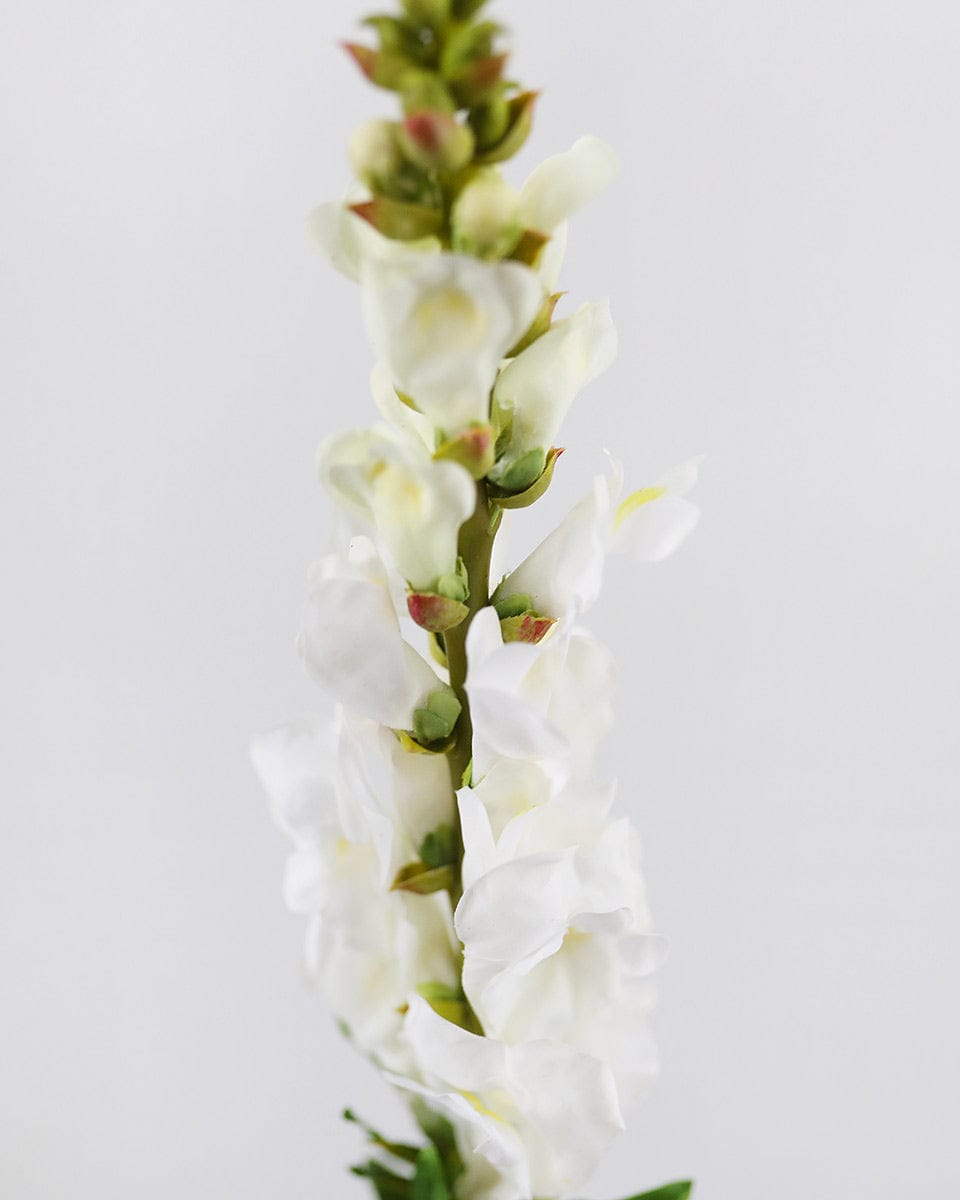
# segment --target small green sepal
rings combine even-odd
[[[441,891],[451,891],[456,881],[456,871],[451,865],[438,868],[428,868],[419,862],[401,868],[391,886],[391,890],[408,892],[417,895],[429,895]]]
[[[526,142],[532,129],[534,108],[540,95],[540,91],[528,91],[513,97],[508,103],[508,117],[505,131],[498,141],[481,152],[476,159],[479,164],[488,165],[503,162],[515,156]]]
[[[547,297],[530,327],[520,340],[509,352],[507,358],[514,358],[534,343],[550,329],[557,305],[566,293],[558,292]]]
[[[423,998],[438,1015],[469,1032],[482,1036],[483,1030],[460,985],[449,985],[431,982],[419,985],[415,990]]]
[[[504,469],[500,468],[493,476],[497,485],[507,494],[514,495],[524,493],[540,478],[546,467],[546,451],[541,447],[526,452]]]
[[[410,61],[401,55],[371,48],[360,43],[344,42],[343,47],[354,61],[366,78],[375,85],[388,90],[395,90],[399,87],[402,77],[411,67]]]
[[[503,509],[519,509],[529,507],[542,497],[548,489],[552,480],[556,463],[563,452],[563,448],[553,448],[546,457],[546,464],[542,472],[529,487],[520,492],[512,493],[501,487],[488,485],[488,491],[491,502]]]
[[[493,607],[502,621],[514,617],[522,616],[532,611],[533,605],[532,597],[528,594],[522,593],[510,594],[498,600],[496,592],[493,598]]]

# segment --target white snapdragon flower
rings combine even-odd
[[[476,486],[468,471],[457,463],[434,460],[421,441],[393,436],[392,431],[372,429],[333,435],[319,448],[318,461],[322,481],[337,500],[375,526],[379,544],[386,558],[416,591],[434,591],[439,578],[457,574],[457,543],[460,526],[473,512],[476,501]]]
[[[624,1127],[613,1077],[606,1064],[567,1045],[540,1040],[509,1046],[489,1037],[478,1037],[442,1019],[421,999],[412,996],[404,1030],[424,1081],[423,1085],[395,1077],[394,1082],[419,1096],[453,1123],[468,1172],[459,1183],[459,1193],[480,1200],[528,1200],[532,1196],[566,1196],[589,1180],[605,1150]]]
[[[387,237],[343,203],[329,202],[313,210],[307,219],[307,230],[310,240],[336,270],[353,281],[360,282],[366,265],[372,262],[394,263],[399,265],[416,262],[421,257],[440,254],[441,246],[439,239],[432,237],[411,241],[401,241]],[[348,199],[359,201],[367,199],[370,194],[360,188]]]
[[[431,693],[444,686],[428,662],[404,640],[382,567],[371,544],[365,539],[355,539],[348,556],[331,555],[311,568],[308,598],[302,616],[299,639],[300,653],[310,674],[332,698],[344,704],[349,710],[391,728],[411,730],[413,715]]]
[[[574,788],[508,823],[497,839],[479,791],[462,790],[459,797],[464,844],[463,895],[454,918],[464,948],[464,989],[487,1034],[512,1044],[539,1037],[566,1042],[607,1060],[631,1099],[653,1072],[656,1055],[643,1018],[654,997],[646,980],[663,958],[664,942],[652,933],[640,872],[638,838],[629,821],[608,818],[613,789]],[[629,1055],[623,1040],[624,1027],[633,1029]]]
[[[551,240],[540,256],[538,270],[548,291],[554,291],[564,258],[568,231],[568,219],[602,193],[616,178],[619,168],[616,154],[610,146],[594,136],[581,137],[568,151],[546,159],[529,176],[520,193],[520,213],[524,227],[550,236]]]
[[[359,1048],[387,1070],[415,1070],[408,1043],[402,1036],[402,1008],[410,991],[423,982],[457,983],[458,957],[447,894],[419,898],[390,890],[389,868],[397,826],[388,814],[392,804],[415,787],[437,788],[425,756],[408,755],[396,765],[408,778],[394,785],[397,794],[375,797],[356,785],[357,777],[349,762],[356,752],[356,734],[342,721],[332,723],[309,719],[273,730],[256,740],[251,751],[255,767],[272,804],[275,818],[294,844],[286,872],[285,896],[292,910],[311,916],[307,942],[307,965],[327,1002]]]
[[[497,600],[520,594],[530,597],[532,610],[544,616],[558,617],[572,609],[579,614],[585,612],[599,597],[606,556],[610,553],[625,553],[642,562],[659,562],[678,549],[697,525],[701,511],[686,495],[696,484],[700,459],[695,458],[671,470],[653,485],[639,489],[618,503],[618,497],[622,490],[622,469],[616,461],[612,478],[597,476],[591,493],[577,504],[555,530],[499,585]]]
[[[610,367],[617,354],[617,335],[607,303],[584,304],[575,314],[558,322],[505,367],[497,380],[493,404],[510,430],[508,445],[492,477],[498,482],[506,478],[511,468],[526,455],[536,451],[547,452],[554,444],[561,425],[573,401],[580,391]]]
[[[489,398],[501,360],[529,328],[543,301],[543,288],[535,272],[517,262],[482,262],[462,254],[444,253],[437,255],[418,255],[398,261],[376,260],[367,261],[362,276],[364,310],[368,332],[375,349],[399,391],[410,398],[435,427],[451,437],[475,423],[489,421]]]
[[[466,687],[469,696],[473,725],[473,778],[479,782],[502,760],[532,761],[554,782],[587,772],[599,742],[612,722],[611,698],[616,673],[609,649],[564,621],[537,645],[503,641],[499,617],[491,606],[476,615],[467,636],[468,671]]]

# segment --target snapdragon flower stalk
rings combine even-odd
[[[591,136],[543,162],[518,189],[501,170],[529,136],[537,95],[509,81],[499,25],[485,18],[483,0],[403,0],[401,13],[367,18],[375,43],[346,47],[369,80],[399,97],[401,116],[364,123],[349,142],[356,182],[346,201],[325,205],[310,217],[311,235],[333,265],[359,284],[364,317],[377,362],[371,381],[378,423],[330,436],[319,449],[320,477],[343,513],[338,546],[311,569],[299,645],[306,668],[333,703],[333,714],[284,726],[257,740],[252,753],[279,822],[294,842],[284,885],[289,906],[309,917],[308,964],[344,1032],[409,1101],[427,1144],[399,1143],[367,1128],[373,1153],[356,1169],[384,1200],[552,1200],[582,1189],[657,1068],[647,1020],[664,942],[651,929],[633,825],[613,813],[614,787],[597,773],[596,750],[612,719],[612,656],[579,623],[598,595],[607,555],[621,550],[649,563],[670,554],[695,526],[694,461],[627,495],[615,461],[543,544],[500,578],[490,577],[494,543],[504,515],[537,503],[557,471],[559,430],[571,404],[614,360],[617,336],[606,303],[588,303],[564,315],[556,289],[570,217],[615,179],[613,150]],[[684,1200],[692,1185],[680,1182],[647,1194],[648,1200]]]

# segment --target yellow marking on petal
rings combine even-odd
[[[486,1106],[475,1093],[469,1092],[462,1092],[462,1094],[476,1111],[482,1115],[487,1116],[500,1122],[504,1122],[504,1118],[497,1113]]]
[[[616,510],[614,524],[614,529],[618,529],[627,518],[640,507],[659,498],[664,495],[667,489],[663,487],[646,487],[636,491],[619,504]]]
[[[413,312],[414,321],[420,335],[444,342],[453,342],[456,348],[465,349],[479,346],[486,335],[487,317],[484,309],[468,292],[456,287],[448,287],[435,290],[422,298],[416,305]]]

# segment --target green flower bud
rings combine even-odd
[[[400,128],[398,135],[400,145],[404,154],[408,160],[424,170],[434,172],[455,172],[467,164],[473,155],[474,145],[473,135],[469,127],[461,124],[450,114],[437,111],[421,111],[408,116]]]
[[[388,184],[406,164],[400,149],[397,135],[399,127],[396,123],[376,118],[365,122],[355,130],[348,144],[348,155],[353,169],[357,176],[373,190],[389,190]]]
[[[472,16],[486,4],[488,0],[453,0],[452,7],[453,16],[458,20],[465,20]]]
[[[381,50],[391,54],[398,55],[418,62],[427,60],[432,52],[432,47],[421,39],[418,29],[409,23],[394,17],[377,15],[365,18],[361,23],[375,30],[379,38]]]
[[[400,93],[405,114],[409,115],[426,110],[455,114],[457,110],[456,102],[439,76],[424,70],[408,70],[401,77],[398,89]]]
[[[483,22],[476,24],[464,24],[454,30],[445,42],[440,61],[441,72],[445,77],[455,78],[477,59],[488,59],[493,53],[495,38],[501,27],[494,22]]]
[[[529,612],[521,615],[509,617],[501,620],[501,634],[505,644],[518,642],[533,645],[539,644],[556,623],[556,619],[539,615],[533,612]]]
[[[517,495],[527,491],[538,480],[545,470],[547,458],[546,451],[541,447],[526,452],[512,462],[491,473],[491,478],[506,494]]]
[[[512,157],[522,148],[530,134],[532,127],[534,109],[540,93],[535,91],[521,93],[507,103],[508,115],[507,125],[499,140],[492,144],[485,144],[482,154],[478,154],[477,161],[486,164],[503,162]]]
[[[436,26],[446,23],[451,18],[451,0],[402,0],[403,9],[411,20],[425,23]]]
[[[443,226],[443,215],[440,210],[423,205],[405,203],[377,195],[373,200],[352,205],[350,210],[364,219],[385,236],[397,240],[410,241],[436,235]]]
[[[475,60],[459,74],[449,81],[450,90],[460,107],[471,107],[486,104],[498,93],[502,86],[503,72],[509,57],[506,53]]]
[[[495,169],[488,169],[477,173],[460,193],[452,207],[451,220],[453,249],[485,259],[500,259],[508,256],[518,242],[522,232],[519,196]]]
[[[499,485],[500,480],[489,489],[491,502],[500,509],[519,509],[528,507],[535,503],[546,493],[552,480],[556,463],[564,451],[560,448],[552,448],[547,457],[544,469],[531,485],[524,490],[514,493]],[[518,477],[525,473],[520,470],[519,465],[524,459],[513,465],[518,468],[516,473]],[[538,450],[524,457],[532,461],[534,455],[540,455]]]
[[[501,91],[492,96],[488,102],[472,109],[468,117],[468,121],[474,133],[478,149],[481,153],[491,149],[503,140],[511,123],[511,112],[509,102]]]
[[[409,614],[416,624],[432,633],[442,633],[462,623],[468,614],[468,608],[463,602],[435,593],[412,592],[407,595],[407,605]]]
[[[378,86],[390,90],[396,90],[403,76],[410,68],[410,61],[399,55],[376,50],[361,44],[345,42],[343,46],[354,60],[368,80]]]
[[[426,707],[415,710],[413,717],[413,732],[417,740],[426,746],[444,741],[451,736],[461,712],[461,706],[453,692],[446,688],[439,688],[428,695]]]

